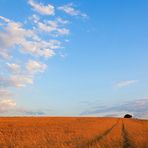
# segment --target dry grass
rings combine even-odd
[[[32,117],[28,118],[23,117],[21,118],[0,118],[0,148],[10,147],[11,148],[52,148],[92,148],[90,147],[97,148],[117,148],[130,146],[134,146],[138,148],[146,148],[148,143],[147,141],[148,137],[148,121],[138,120],[125,119],[113,118],[80,118],[48,117]]]

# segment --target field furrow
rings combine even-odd
[[[124,119],[123,122],[124,126],[125,138],[126,136],[128,140],[128,144],[129,143],[131,147],[140,148],[148,148],[148,121],[146,120],[129,119]]]
[[[91,117],[93,118],[87,117],[46,117],[23,117],[19,118],[0,118],[0,148],[10,148],[8,147],[15,148],[148,148],[148,121],[146,120],[127,119],[115,118],[99,118]]]
[[[122,124],[122,129],[123,143],[123,148],[134,148],[135,147],[134,144],[130,141],[127,130],[126,131],[125,126],[123,122]]]
[[[97,143],[104,138],[106,137],[104,136],[107,136],[115,127],[117,125],[119,121],[116,122],[116,123],[112,125],[109,129],[105,130],[101,135],[100,132],[97,136],[83,144],[77,147],[80,148],[84,148],[97,147]]]

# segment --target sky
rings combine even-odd
[[[126,113],[130,113],[139,118],[148,118],[148,67],[148,8],[148,2],[145,0],[92,0],[74,0],[53,0],[0,0],[0,116],[34,115],[57,116],[122,116]]]

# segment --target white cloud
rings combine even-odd
[[[47,58],[51,57],[55,55],[55,52],[52,50],[55,49],[60,48],[60,42],[56,40],[55,41],[54,43],[53,40],[45,41],[41,40],[39,41],[24,41],[21,43],[22,49],[22,51],[26,52],[24,53],[29,53],[33,55],[34,56],[39,56]]]
[[[3,99],[5,100],[0,100],[0,114],[2,112],[6,112],[10,110],[15,108],[16,106],[16,102],[12,100],[8,99]]]
[[[21,87],[24,87],[28,84],[33,84],[33,77],[29,75],[12,75],[12,77],[11,75],[9,80],[11,83],[10,84],[14,87],[19,87],[17,88]]]
[[[17,88],[24,87],[29,84],[33,84],[33,80],[35,76],[35,74],[40,73],[45,71],[47,67],[47,65],[38,61],[33,60],[29,60],[25,65],[21,67],[20,65],[12,63],[12,64],[9,63],[7,64],[10,70],[9,76],[0,76],[0,87],[3,88],[15,87]],[[27,66],[24,68],[22,67]]]
[[[0,16],[0,20],[1,19],[6,22],[9,23],[11,21],[9,19],[2,16]]]
[[[47,58],[51,57],[55,55],[55,52],[53,50],[49,49],[44,49],[44,52],[43,50],[42,55],[46,58]]]
[[[116,83],[114,86],[117,88],[127,87],[128,86],[134,84],[138,82],[138,80],[124,80],[126,81],[121,81]]]
[[[69,35],[70,31],[68,29],[64,28],[60,29],[57,29],[59,35]]]
[[[72,3],[71,3],[58,7],[58,9],[63,11],[68,14],[72,16],[80,16],[86,18],[88,17],[87,14],[83,13],[80,11],[75,9]]]
[[[15,73],[19,73],[21,69],[20,65],[19,64],[11,63],[7,63],[8,67],[9,68],[11,72]]]
[[[34,111],[28,110],[22,110],[15,108],[16,102],[11,99],[13,94],[9,92],[9,89],[14,88],[18,88],[33,84],[36,74],[46,71],[47,65],[42,62],[44,58],[45,59],[52,57],[57,53],[59,54],[61,52],[56,50],[62,48],[63,48],[62,43],[65,39],[60,36],[69,35],[70,31],[66,25],[70,23],[69,21],[62,18],[58,16],[51,17],[44,17],[36,13],[31,15],[27,20],[20,22],[13,20],[7,18],[3,16],[0,16],[0,60],[1,64],[0,77],[0,100],[0,110],[2,105],[4,106],[3,111],[13,111],[22,113],[33,114],[40,114],[41,112]],[[27,0],[34,10],[40,14],[50,16],[55,15],[55,8],[51,4],[45,5],[39,3],[35,0]],[[85,17],[85,15],[79,11],[74,9],[72,5],[69,5],[70,9],[69,13],[72,15]]]
[[[39,61],[31,60],[31,58],[28,62],[21,65],[14,63],[7,63],[7,65],[9,69],[9,75],[5,75],[1,76],[0,74],[0,88],[6,88],[13,87],[17,88],[24,87],[29,84],[33,84],[33,79],[34,81],[35,74],[43,72],[46,70],[47,66],[46,64],[42,63]],[[5,93],[4,92],[4,91],[0,91],[1,92]]]
[[[28,3],[32,6],[34,10],[43,15],[54,15],[55,12],[54,7],[53,5],[49,4],[46,6],[41,3],[38,3],[33,0],[28,0]]]
[[[68,24],[71,23],[67,20],[65,20],[60,17],[58,17],[57,19],[57,23],[58,22],[61,24]]]
[[[16,106],[16,102],[12,100],[1,100],[0,103],[1,106],[7,106],[12,107]]]
[[[11,48],[15,46],[16,45],[22,44],[20,43],[22,42],[28,38],[37,39],[37,37],[35,33],[34,34],[33,30],[29,30],[28,28],[28,30],[23,28],[21,23],[17,22],[10,21],[7,23],[8,22],[4,22],[2,27],[2,31],[0,31],[0,37],[1,49],[2,47],[4,48],[8,48],[12,47]]]
[[[37,62],[39,61],[29,60],[26,66],[26,67],[28,71],[28,72],[32,74],[40,72],[44,72],[47,67],[47,65],[39,62]]]
[[[30,19],[28,20],[34,21],[32,22],[37,23],[39,20],[40,22],[40,17],[38,15],[34,14],[28,18]]]
[[[55,53],[54,49],[60,48],[60,42],[61,41],[49,39],[51,40],[46,40],[39,38],[37,34],[34,29],[25,29],[21,23],[12,21],[6,18],[1,16],[0,20],[2,24],[0,29],[0,56],[2,56],[6,61],[13,57],[12,53],[11,53],[13,49],[14,51],[16,46],[20,52],[21,53],[28,53],[33,56],[38,56],[47,58],[51,57],[55,55]],[[43,72],[47,66],[48,65],[42,64],[40,63],[42,62],[33,62],[32,60],[32,72],[29,68],[30,65],[31,67],[31,62],[28,63],[28,67],[25,69],[22,68],[24,63],[21,65],[14,62],[6,62],[8,67],[10,71],[7,75],[2,76],[1,74],[0,77],[0,86],[1,88],[14,87],[24,87],[28,84],[33,84],[34,74],[38,72]],[[34,68],[33,65],[33,63],[34,64]]]
[[[0,48],[0,57],[1,57],[8,60],[12,58],[12,57],[9,51],[5,50],[7,49]]]
[[[61,19],[58,18],[57,20],[44,22],[38,22],[37,24],[40,31],[41,29],[41,31],[55,34],[56,36],[65,35],[69,35],[70,31],[70,30],[66,28],[60,27],[61,24],[66,24],[67,23],[65,19],[65,21]]]
[[[19,88],[20,87],[24,87],[28,84],[33,84],[33,76],[29,75],[26,75],[19,74],[15,75],[11,75],[8,77],[3,77],[5,76],[2,77],[1,75],[0,80],[0,88],[16,87]]]
[[[55,31],[57,27],[57,24],[55,23],[50,24],[50,27],[49,24],[44,24],[46,23],[39,22],[38,25],[39,29],[43,30],[41,31],[50,32]]]
[[[6,22],[7,19],[1,19],[4,20],[3,25],[2,27],[3,31],[0,31],[0,47],[1,53],[0,55],[7,60],[9,60],[9,57],[13,57],[11,56],[9,51],[12,51],[11,47],[18,47],[22,54],[22,52],[31,54],[33,56],[39,56],[47,58],[51,57],[55,55],[54,49],[60,48],[60,41],[56,40],[51,40],[51,39],[47,41],[45,40],[39,39],[34,30],[27,30],[23,28],[21,23],[17,23],[9,20],[9,21]],[[7,65],[11,72],[14,73],[12,76],[10,72],[8,77],[6,77],[0,76],[0,87],[10,87],[14,86],[15,87],[19,87],[26,86],[26,84],[32,84],[33,82],[33,76],[29,76],[31,75],[23,70],[25,69],[22,70],[20,65],[16,63],[12,63],[8,62]],[[18,76],[18,80],[17,78]]]
[[[22,24],[17,22],[11,21],[9,19],[9,22],[3,22],[2,31],[0,31],[0,47],[1,53],[0,55],[4,57],[2,58],[7,58],[7,60],[10,56],[10,53],[8,49],[18,46],[20,51],[31,54],[32,55],[38,56],[42,56],[47,58],[52,56],[54,55],[54,51],[50,51],[54,49],[60,48],[60,41],[56,40],[51,40],[45,41],[47,40],[42,39],[36,34],[35,30],[27,29],[23,28]]]

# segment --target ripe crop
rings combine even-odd
[[[112,118],[78,117],[17,117],[9,118],[3,117],[5,118],[0,118],[0,148],[5,148],[9,147],[14,148],[35,148],[33,147],[40,148],[86,148],[118,148],[122,147],[124,148],[129,147],[144,148],[148,147],[148,121],[146,120],[126,119],[116,118]]]

